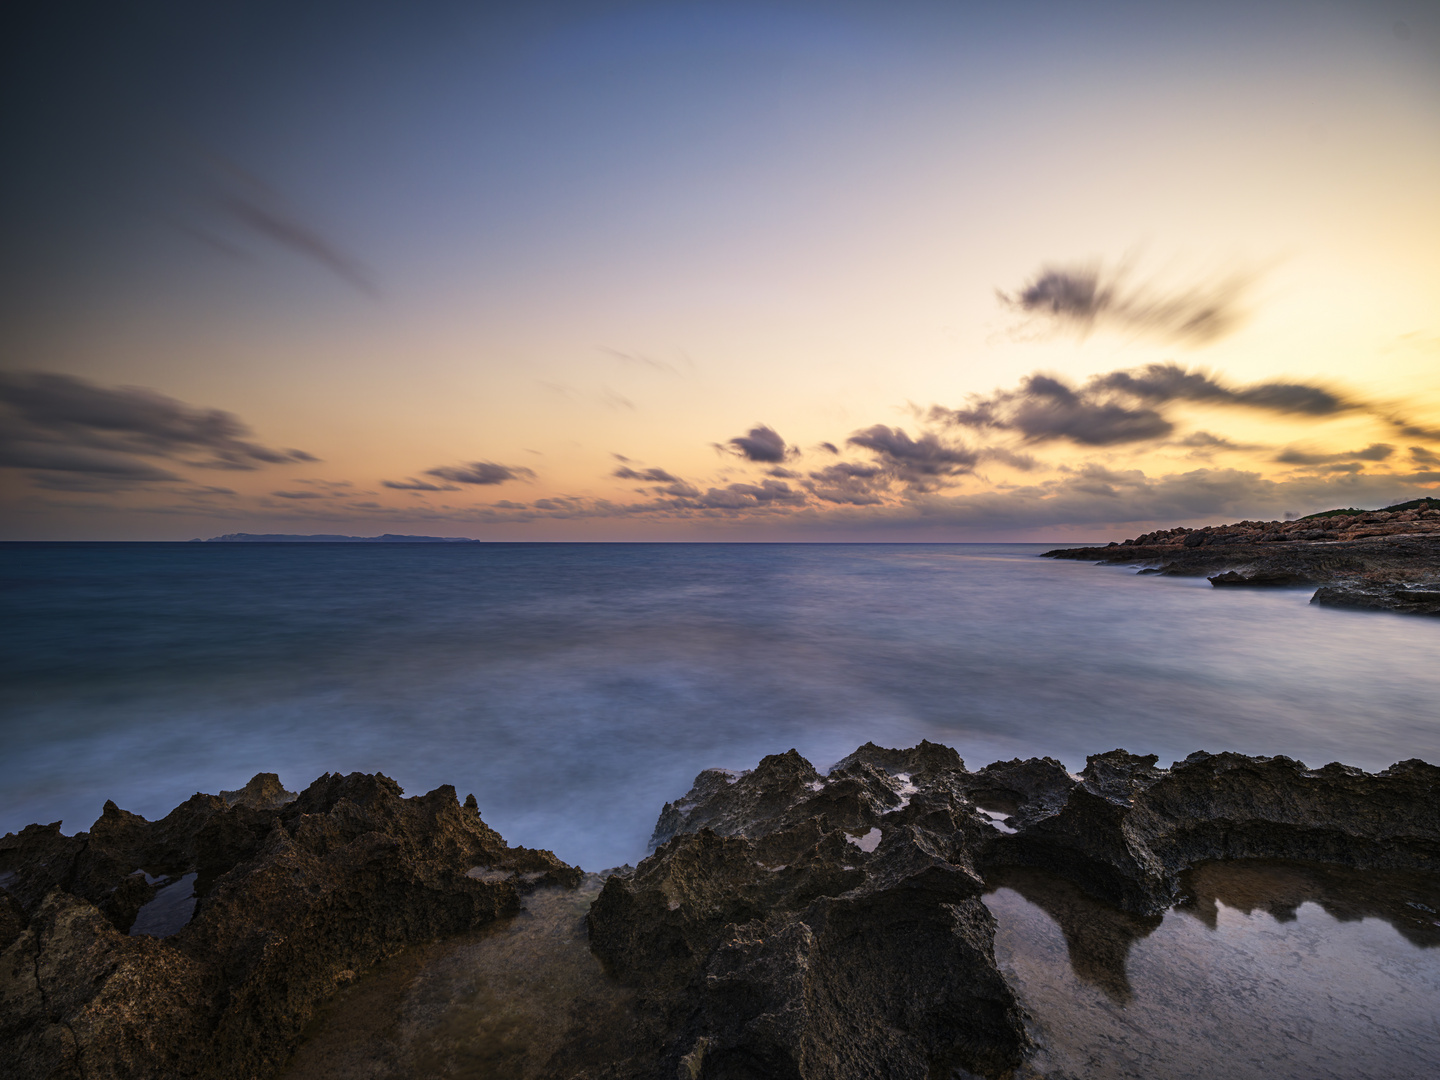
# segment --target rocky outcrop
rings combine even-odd
[[[1389,583],[1322,587],[1316,591],[1311,602],[1323,606],[1369,610],[1382,610],[1410,614],[1440,615],[1440,582],[1432,584]]]
[[[1207,576],[1216,587],[1323,586],[1312,598],[1319,605],[1440,615],[1440,500],[1426,499],[1384,511],[1337,511],[1295,521],[1247,521],[1192,530],[1184,527],[1154,532],[1103,547],[1060,549],[1044,553],[1047,557],[1094,560],[1103,564],[1140,564],[1143,572],[1177,576]]]
[[[1091,893],[1137,915],[1160,913],[1176,901],[1181,872],[1203,861],[1250,858],[1299,859],[1357,868],[1440,871],[1440,768],[1413,759],[1374,775],[1335,763],[1315,771],[1292,759],[1198,752],[1167,770],[1157,768],[1155,756],[1135,756],[1119,750],[1091,757],[1058,806],[1053,784],[1023,798],[1019,812],[1009,822],[1016,832],[991,840],[981,865],[1027,865],[1059,872]]]
[[[1110,902],[1144,934],[1179,897],[1182,872],[1212,860],[1279,858],[1358,868],[1440,872],[1440,768],[1411,760],[1374,775],[1333,763],[1316,771],[1288,758],[1198,753],[1163,770],[1155,757],[1116,751],[1090,757],[1079,776],[1049,757],[999,762],[971,772],[951,749],[924,743],[906,752],[866,745],[823,776],[795,752],[765,758],[752,773],[702,772],[688,795],[661,811],[654,853],[632,871],[611,876],[589,914],[591,947],[618,979],[635,988],[655,1034],[653,1076],[828,1078],[871,1076],[1007,1075],[1029,1045],[1019,1007],[993,964],[993,923],[979,899],[984,884],[1031,866],[1060,874],[1091,895]]]
[[[702,772],[688,797],[665,808],[657,831],[660,847],[631,873],[611,875],[589,915],[591,947],[621,981],[637,988],[659,1034],[654,1075],[729,1078],[931,1077],[956,1067],[994,1077],[1018,1065],[1028,1043],[1019,1006],[993,963],[993,920],[980,898],[984,885],[973,857],[990,828],[954,784],[965,772],[953,749],[924,744],[906,753],[866,746],[823,776],[794,751],[766,758],[747,775]]]
[[[199,794],[156,823],[108,804],[90,832],[65,837],[54,823],[0,838],[0,1050],[7,1078],[193,1077],[234,1078],[264,1076],[285,1059],[319,1001],[378,960],[409,944],[478,927],[519,910],[519,889],[533,881],[575,885],[580,873],[545,852],[510,847],[446,786],[407,800],[396,783],[381,775],[325,775],[295,798],[267,773],[225,798]]]
[[[609,874],[586,916],[589,947],[621,989],[593,996],[616,1006],[604,1032],[604,1064],[584,1047],[548,1046],[545,1053],[568,1080],[688,1080],[1008,1077],[1025,1068],[1031,1039],[1023,1010],[994,962],[994,921],[981,895],[1007,883],[1046,906],[1065,929],[1079,972],[1125,1000],[1124,951],[1187,892],[1202,914],[1208,902],[1192,871],[1232,860],[1298,859],[1305,865],[1440,878],[1440,768],[1413,759],[1373,774],[1334,763],[1315,770],[1291,758],[1198,753],[1162,769],[1155,758],[1118,750],[1092,756],[1078,775],[1053,758],[1011,759],[970,771],[953,749],[928,742],[904,751],[867,744],[823,774],[793,750],[763,759],[753,772],[702,771],[685,797],[663,807],[649,858]],[[377,961],[414,942],[445,938],[517,913],[522,890],[541,885],[575,888],[582,875],[545,852],[508,847],[449,786],[409,800],[383,775],[323,776],[294,799],[264,774],[229,799],[199,794],[155,823],[108,805],[91,832],[69,836],[39,824],[0,839],[0,1059],[14,1078],[264,1078],[284,1061],[318,1004]],[[1026,880],[1058,874],[1069,896]],[[1081,896],[1110,904],[1100,926]],[[544,999],[561,1012],[581,1007],[558,993]],[[1409,932],[1430,942],[1433,924],[1420,920]]]

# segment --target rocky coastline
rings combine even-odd
[[[952,748],[926,742],[903,751],[867,744],[823,773],[794,751],[767,757],[748,773],[704,770],[684,797],[662,808],[648,858],[595,878],[543,851],[509,847],[449,785],[411,799],[383,775],[324,775],[296,797],[265,773],[239,791],[197,796],[154,823],[107,804],[91,831],[70,836],[37,824],[0,840],[0,1052],[14,1078],[267,1077],[284,1067],[320,1004],[379,963],[414,946],[506,924],[528,894],[592,890],[583,931],[607,978],[624,991],[628,1019],[607,1021],[605,1057],[545,1073],[584,1080],[679,1076],[693,1079],[1024,1076],[1034,1043],[1024,1008],[995,962],[995,922],[981,896],[1006,875],[1042,868],[1133,918],[1151,919],[1178,901],[1185,872],[1221,860],[1288,859],[1316,866],[1440,875],[1440,768],[1414,759],[1373,774],[1335,763],[1315,770],[1289,758],[1197,753],[1171,766],[1120,750],[1092,756],[1078,775],[1051,758],[1003,761],[970,771]]]
[[[1427,498],[1376,511],[1336,510],[1291,521],[1247,521],[1194,529],[1181,527],[1156,531],[1102,547],[1059,549],[1043,553],[1045,557],[1096,561],[1100,565],[1140,565],[1140,572],[1174,576],[1206,576],[1215,587],[1318,586],[1310,602],[1322,606],[1440,616],[1440,500]]]

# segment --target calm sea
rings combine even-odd
[[[662,802],[682,794],[702,767],[750,768],[761,755],[793,748],[823,767],[867,740],[898,747],[926,738],[956,746],[972,767],[1011,756],[1052,755],[1078,770],[1087,754],[1122,747],[1172,760],[1197,749],[1292,755],[1316,766],[1336,759],[1373,770],[1410,757],[1440,760],[1440,621],[1310,607],[1308,590],[1214,590],[1205,582],[1037,558],[1045,545],[0,544],[0,831],[63,818],[67,832],[88,828],[106,798],[154,818],[195,792],[239,787],[256,771],[276,771],[293,790],[326,771],[383,771],[417,794],[445,782],[477,795],[484,817],[511,842],[546,847],[592,870],[640,858]]]

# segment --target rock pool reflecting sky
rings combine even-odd
[[[1440,1058],[1440,1032],[1433,1007],[1440,994],[1440,881],[1424,875],[1351,871],[1258,860],[1201,865],[1187,877],[1190,901],[1161,917],[1138,920],[1089,897],[1064,880],[1038,870],[1009,870],[993,879],[986,901],[997,918],[996,959],[1034,1019],[1034,1032],[1043,1049],[1033,1063],[1040,1076],[1108,1078],[1205,1077],[1360,1080],[1426,1075]]]

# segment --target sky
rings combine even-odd
[[[1438,492],[1440,475],[1440,8],[1429,2],[678,2],[101,4],[51,0],[7,7],[0,120],[8,164],[0,177],[0,540],[184,540],[230,533],[424,534],[498,540],[1107,541],[1165,527],[1380,506]]]

